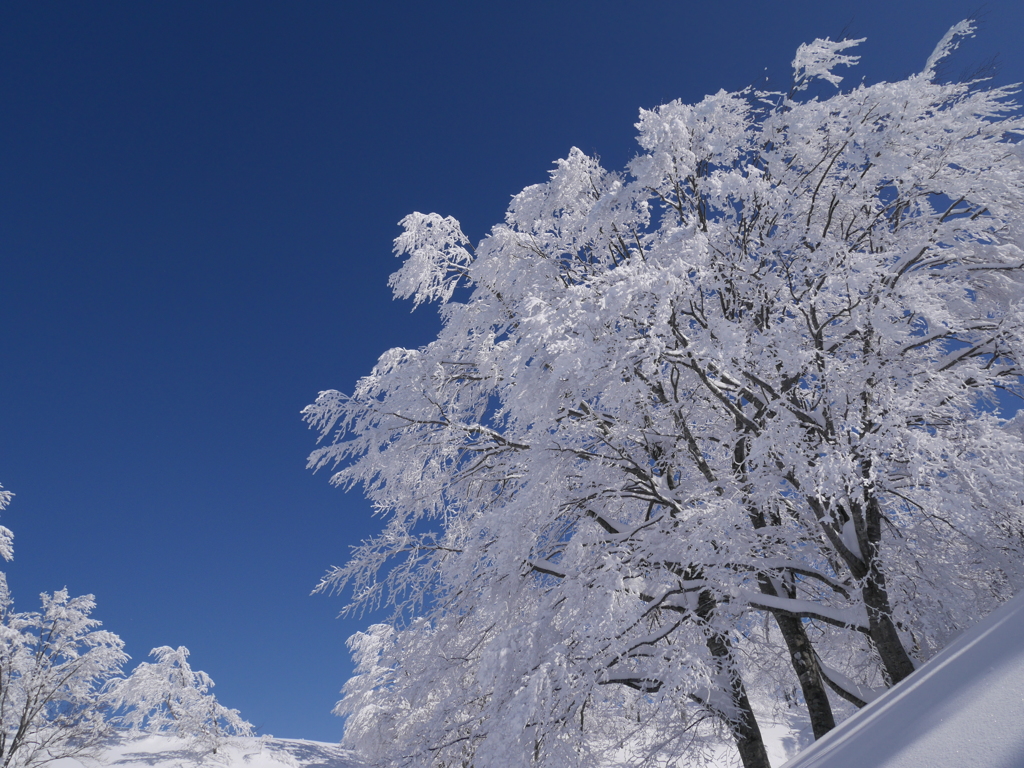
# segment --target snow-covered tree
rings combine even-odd
[[[252,726],[241,718],[238,712],[220,705],[212,693],[213,681],[203,671],[193,671],[187,661],[189,649],[156,648],[150,653],[158,658],[155,664],[141,663],[128,678],[120,678],[122,666],[128,659],[119,636],[99,628],[100,622],[90,616],[95,606],[94,596],[70,597],[66,589],[50,595],[43,593],[41,612],[15,613],[4,573],[0,572],[0,768],[28,768],[66,757],[92,757],[109,738],[128,732],[169,733],[190,739],[195,749],[214,753],[226,737],[252,735]],[[9,561],[13,556],[11,532],[0,525],[0,555]],[[0,488],[0,510],[7,506],[13,494]]]
[[[127,656],[123,651],[123,643],[115,634],[99,629],[100,622],[89,615],[96,605],[92,596],[70,597],[67,590],[41,595],[42,611],[19,613],[15,611],[5,575],[0,571],[0,767],[5,768],[24,768],[45,764],[63,757],[92,755],[111,733],[106,706],[101,696],[102,686],[119,672]],[[13,535],[7,527],[0,526],[0,556],[7,560],[13,559]],[[0,486],[0,511],[8,505],[13,494]]]
[[[188,662],[189,650],[183,646],[176,649],[165,646],[151,650],[150,655],[156,658],[155,663],[140,663],[127,678],[114,681],[109,685],[105,697],[112,710],[119,712],[115,719],[116,723],[134,732],[163,733],[188,738],[196,749],[206,752],[215,752],[224,740],[232,736],[252,736],[253,726],[241,718],[239,711],[222,706],[212,692],[214,682],[205,672],[192,669]]]
[[[0,573],[0,766],[7,768],[41,765],[63,757],[91,755],[111,733],[106,706],[100,695],[101,687],[119,672],[127,657],[120,639],[113,633],[99,629],[100,622],[90,617],[95,604],[92,596],[70,597],[67,590],[42,595],[42,610],[38,612],[15,613],[5,577]]]
[[[340,465],[333,482],[362,487],[387,523],[323,580],[321,589],[352,589],[351,610],[392,605],[393,623],[352,639],[359,667],[338,710],[349,715],[345,738],[383,765],[593,765],[593,750],[617,750],[625,764],[701,753],[728,735],[747,768],[768,765],[752,701],[802,700],[818,736],[848,707],[860,706],[907,675],[961,629],[1024,586],[1024,415],[1004,419],[1000,398],[1020,397],[1024,357],[1024,127],[1009,89],[938,81],[935,66],[974,28],[965,21],[952,29],[916,76],[810,99],[805,86],[815,78],[840,86],[834,67],[857,62],[844,52],[858,41],[817,41],[798,50],[791,93],[720,92],[693,106],[674,102],[640,114],[640,154],[620,174],[574,148],[543,183],[517,194],[504,219],[474,249],[454,218],[412,213],[395,245],[407,262],[391,279],[396,296],[440,304],[444,325],[436,340],[420,350],[390,349],[350,396],[326,390],[304,413],[327,442],[311,456],[312,467]]]

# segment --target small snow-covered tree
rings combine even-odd
[[[106,705],[100,695],[101,687],[119,672],[127,657],[120,639],[113,633],[99,629],[100,622],[90,616],[95,604],[92,596],[70,597],[67,590],[42,595],[42,611],[26,613],[15,613],[5,577],[0,573],[0,767],[11,768],[41,765],[60,758],[93,754],[111,734]]]
[[[188,662],[189,650],[183,646],[175,648],[164,646],[152,650],[149,654],[157,659],[154,663],[140,663],[127,678],[111,682],[104,696],[113,710],[119,712],[114,722],[135,732],[171,734],[189,739],[194,748],[215,753],[225,739],[234,736],[252,736],[253,726],[241,718],[239,711],[222,706],[212,692],[214,682],[205,672],[192,669]]]
[[[393,624],[352,641],[360,665],[338,710],[349,715],[345,737],[382,765],[591,765],[594,747],[620,749],[625,763],[691,757],[727,735],[747,768],[768,766],[752,701],[801,700],[818,736],[848,707],[861,706],[933,654],[948,638],[1024,586],[1024,417],[1003,418],[999,397],[1024,395],[1024,127],[1009,89],[937,81],[935,67],[974,28],[967,21],[951,29],[917,76],[810,99],[805,88],[815,78],[839,87],[853,41],[817,41],[798,50],[791,93],[720,92],[693,106],[674,102],[640,114],[640,154],[619,174],[574,148],[543,183],[517,194],[504,219],[474,249],[454,218],[408,215],[395,250],[409,258],[391,280],[397,296],[441,303],[444,325],[436,340],[420,350],[391,349],[349,395],[326,391],[304,413],[328,442],[311,456],[311,466],[341,465],[334,482],[362,486],[386,521],[384,532],[357,548],[348,564],[329,573],[320,588],[352,588],[352,609],[393,606]]]
[[[28,768],[66,757],[92,756],[112,732],[101,690],[105,683],[119,673],[126,658],[121,640],[113,633],[99,629],[100,622],[90,617],[95,605],[92,595],[71,598],[67,590],[41,595],[42,611],[19,613],[15,611],[5,575],[0,571],[0,767],[5,768]],[[0,556],[7,560],[13,559],[13,533],[0,525]],[[0,510],[7,506],[13,494],[0,488]]]
[[[253,727],[242,719],[237,711],[220,706],[210,690],[214,684],[206,673],[192,670],[187,661],[188,649],[155,648],[156,664],[140,664],[127,679],[119,677],[127,657],[119,636],[99,629],[100,621],[89,617],[96,604],[92,596],[70,597],[66,589],[42,596],[41,612],[15,613],[4,573],[0,572],[0,768],[28,768],[66,757],[93,757],[108,739],[118,735],[118,728],[173,734],[190,739],[196,748],[215,752],[226,736],[251,736]],[[0,555],[9,561],[13,557],[11,532],[0,525]],[[0,509],[5,508],[13,494],[0,488]]]

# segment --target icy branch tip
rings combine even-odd
[[[952,53],[959,45],[962,38],[974,36],[976,25],[974,21],[968,19],[960,22],[948,30],[927,60],[923,74],[929,78],[933,78],[937,64]]]
[[[866,38],[851,40],[832,41],[827,38],[823,39],[819,38],[808,44],[801,44],[792,63],[798,91],[806,88],[810,80],[817,78],[825,79],[837,88],[843,78],[831,71],[839,65],[852,66],[859,62],[860,56],[841,55],[841,51],[864,42]]]

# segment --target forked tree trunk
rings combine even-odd
[[[861,583],[860,593],[868,618],[868,636],[878,656],[889,685],[898,683],[914,671],[915,667],[900,638],[892,617],[892,610],[884,575],[878,567],[878,552],[881,542],[881,512],[879,503],[870,492],[865,491],[863,502],[851,503],[851,509],[837,508],[843,520],[835,520],[832,511],[818,498],[811,496],[805,497],[839,558],[845,563],[852,576]],[[846,521],[852,521],[860,552],[853,552],[840,537],[839,529]],[[800,486],[789,477],[795,488]]]

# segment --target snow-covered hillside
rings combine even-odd
[[[121,768],[360,768],[363,764],[357,760],[351,752],[333,744],[301,740],[266,738],[236,738],[219,749],[217,754],[201,755],[192,750],[186,740],[163,736],[148,736],[138,739],[124,741],[112,746],[94,762],[67,758],[52,763],[53,768],[93,768],[96,764]]]
[[[790,768],[961,768],[967,765],[988,768],[1019,768],[1024,765],[1024,594],[1020,594],[952,643],[926,665],[784,766]]]

